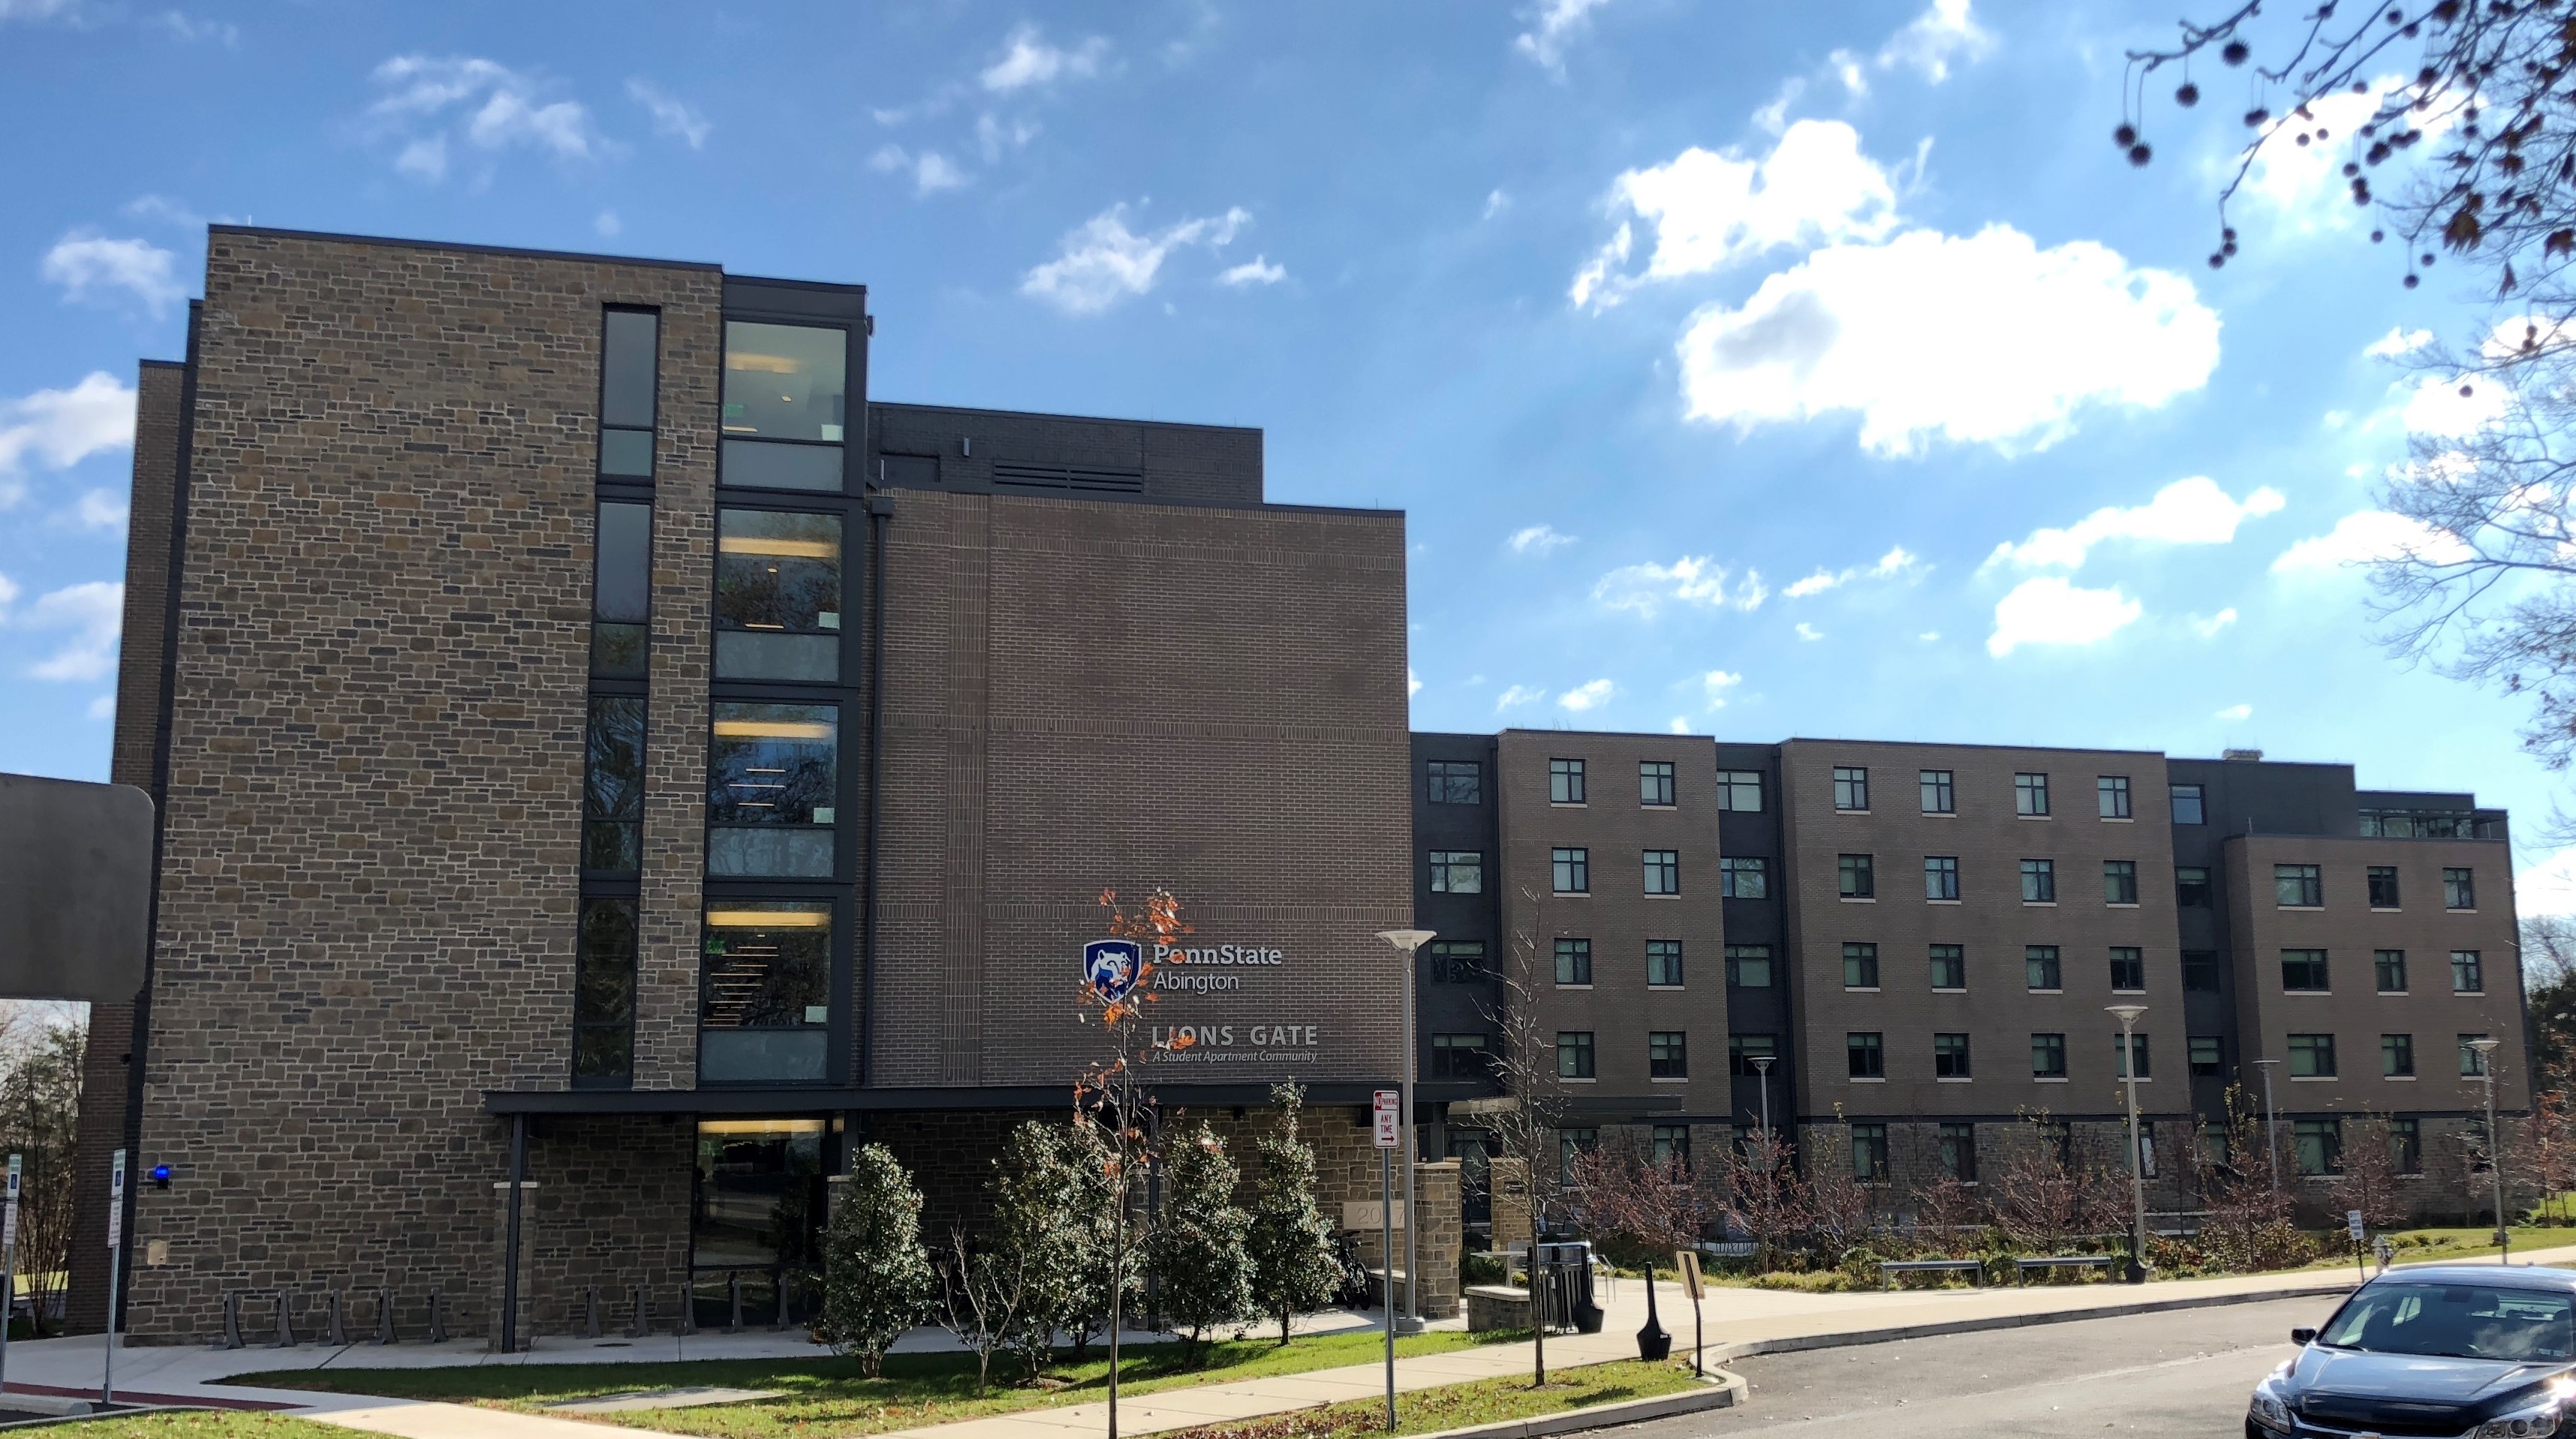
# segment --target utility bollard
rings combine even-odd
[[[429,1291],[429,1324],[426,1342],[433,1344],[443,1343],[448,1338],[444,1327],[443,1296],[440,1287],[432,1286]]]
[[[633,1321],[629,1333],[630,1338],[639,1339],[649,1337],[650,1331],[648,1286],[639,1283],[632,1286],[633,1302]]]
[[[724,1332],[737,1333],[743,1329],[743,1302],[740,1270],[728,1272],[729,1321]]]
[[[246,1347],[240,1326],[240,1303],[243,1291],[231,1290],[223,1293],[224,1313],[224,1337],[223,1348],[236,1350]]]
[[[694,1293],[690,1283],[685,1280],[680,1287],[680,1318],[677,1332],[683,1336],[696,1333],[697,1329],[694,1320]]]
[[[379,1286],[375,1291],[378,1296],[376,1333],[370,1343],[379,1346],[391,1345],[396,1342],[392,1310],[391,1287]]]
[[[344,1291],[335,1289],[327,1292],[328,1308],[326,1342],[332,1347],[346,1347],[349,1342],[344,1324]]]
[[[594,1340],[602,1338],[599,1285],[593,1284],[585,1287],[585,1304],[586,1312],[585,1337]]]
[[[276,1319],[276,1347],[281,1348],[293,1347],[298,1342],[292,1326],[291,1291],[282,1288],[276,1291],[277,1314]]]
[[[775,1282],[777,1306],[773,1329],[783,1331],[790,1327],[789,1283],[789,1274],[783,1269],[778,1272]]]

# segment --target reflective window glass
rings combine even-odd
[[[631,1076],[637,937],[637,900],[618,898],[589,898],[582,900],[578,936],[574,1079],[615,1084]]]
[[[700,1078],[708,1082],[820,1080],[824,1077],[831,963],[832,904],[824,901],[752,901],[712,900],[705,914],[700,1022]]]
[[[834,868],[837,789],[837,706],[718,702],[711,705],[707,870],[712,875],[831,877]]]
[[[836,491],[843,489],[843,443],[846,437],[847,333],[844,329],[728,321],[722,408],[721,482],[731,486]]]
[[[594,617],[591,645],[592,674],[612,678],[644,678],[648,651],[651,525],[652,509],[646,504],[612,503],[598,505],[594,573]]]
[[[640,696],[593,696],[589,702],[586,751],[581,867],[592,872],[632,873],[640,868],[640,836],[644,788],[645,699]]]
[[[728,509],[719,511],[716,572],[716,676],[721,679],[769,679],[830,682],[838,680],[843,597],[842,555],[843,521],[837,515]]]

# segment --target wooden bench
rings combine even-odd
[[[1882,1261],[1879,1266],[1881,1271],[1883,1291],[1892,1289],[1896,1275],[1909,1272],[1964,1272],[1970,1276],[1975,1286],[1982,1287],[1984,1267],[1982,1261],[1974,1259],[1931,1259],[1903,1261]]]
[[[2091,1267],[2109,1269],[2121,1261],[2117,1255],[2095,1255],[2019,1258],[2015,1260],[2017,1286],[2022,1284],[2031,1270],[2050,1270]]]

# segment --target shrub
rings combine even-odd
[[[1257,1142],[1262,1171],[1247,1236],[1253,1298],[1263,1311],[1278,1319],[1280,1344],[1288,1344],[1292,1315],[1323,1308],[1332,1299],[1342,1277],[1329,1226],[1315,1202],[1315,1158],[1311,1147],[1297,1136],[1303,1093],[1294,1085],[1280,1085],[1272,1093],[1282,1113],[1276,1133]]]
[[[1162,1215],[1146,1242],[1146,1269],[1157,1280],[1160,1305],[1175,1332],[1185,1332],[1185,1356],[1193,1367],[1205,1361],[1204,1336],[1209,1329],[1243,1320],[1253,1313],[1252,1262],[1247,1249],[1248,1215],[1232,1202],[1239,1174],[1213,1129],[1202,1122],[1195,1136],[1177,1136],[1164,1161],[1165,1185]]]
[[[921,1196],[891,1152],[880,1144],[869,1144],[855,1154],[845,1189],[824,1230],[825,1291],[822,1312],[814,1326],[814,1338],[858,1360],[863,1376],[878,1377],[886,1349],[926,1315],[932,1284],[931,1266],[920,1239]]]

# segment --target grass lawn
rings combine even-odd
[[[888,1355],[881,1379],[862,1378],[854,1361],[839,1358],[695,1361],[678,1363],[481,1365],[443,1368],[297,1370],[240,1375],[228,1383],[469,1403],[537,1413],[552,1405],[670,1387],[707,1386],[782,1390],[781,1397],[737,1404],[620,1412],[606,1418],[619,1425],[709,1436],[820,1436],[863,1435],[1037,1408],[1092,1402],[1106,1397],[1107,1360],[1096,1350],[1082,1363],[1059,1361],[1042,1387],[1023,1387],[1008,1356],[995,1357],[992,1387],[980,1398],[974,1394],[974,1359],[958,1353]],[[1372,1362],[1382,1356],[1383,1335],[1368,1331],[1300,1338],[1285,1347],[1259,1338],[1209,1344],[1204,1367],[1185,1370],[1179,1343],[1139,1346],[1122,1353],[1121,1396]],[[1526,1336],[1511,1332],[1435,1331],[1397,1339],[1399,1356],[1433,1354]]]
[[[1398,1395],[1398,1434],[1415,1434],[1466,1427],[1685,1391],[1697,1386],[1686,1361],[1658,1363],[1630,1360],[1577,1368],[1553,1375],[1546,1389],[1533,1389],[1525,1376],[1484,1380]],[[1348,1402],[1259,1419],[1178,1431],[1162,1439],[1347,1439],[1386,1434],[1384,1399]]]
[[[2461,1228],[2428,1228],[2391,1232],[2392,1262],[2399,1265],[2453,1259],[2494,1259],[2496,1248],[2492,1226],[2473,1226]],[[2576,1227],[2515,1227],[2511,1233],[2511,1250],[2517,1255],[2530,1251],[2576,1245]],[[2305,1268],[2315,1269],[2352,1268],[2353,1262],[2348,1251],[2332,1260],[2320,1261]]]
[[[257,1412],[207,1410],[158,1413],[79,1421],[76,1431],[84,1439],[349,1439],[350,1430],[313,1421]]]

